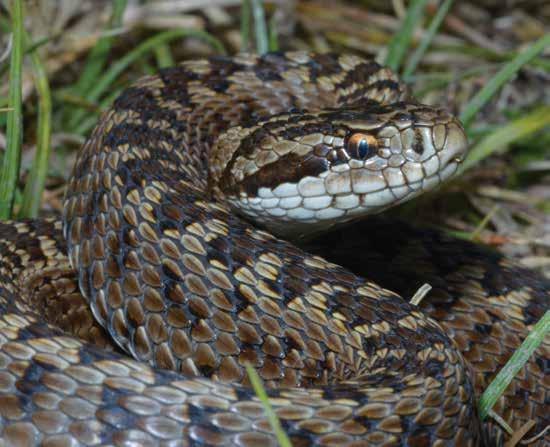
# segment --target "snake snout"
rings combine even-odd
[[[438,178],[443,182],[457,172],[459,164],[461,164],[465,158],[468,150],[468,141],[464,130],[459,121],[455,118],[454,118],[445,124],[445,141],[441,148],[437,152],[437,158],[439,166]]]
[[[468,144],[467,138],[464,130],[459,122],[456,119],[447,124],[446,139],[442,150],[440,154],[440,162],[443,167],[450,162],[461,163],[467,154]]]

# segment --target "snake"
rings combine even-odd
[[[67,187],[62,216],[0,222],[0,444],[23,446],[129,445],[269,446],[278,444],[264,403],[253,389],[247,365],[258,371],[273,412],[293,446],[459,446],[500,445],[506,437],[497,426],[481,419],[476,404],[479,394],[548,307],[549,282],[492,250],[405,223],[372,216],[437,187],[455,173],[467,153],[467,139],[461,122],[445,109],[418,103],[392,72],[372,60],[353,55],[296,51],[260,55],[243,54],[188,61],[142,78],[123,91],[101,118],[78,154]],[[532,418],[540,431],[548,424],[550,346],[546,338],[494,407],[514,429]],[[408,302],[419,278],[432,284],[435,290],[418,306]]]

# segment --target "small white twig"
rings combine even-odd
[[[2,54],[0,56],[0,63],[1,63],[6,60],[9,56],[10,55],[13,41],[13,35],[14,34],[10,33],[7,44],[6,48]]]
[[[419,305],[422,300],[432,288],[431,284],[425,283],[417,290],[413,296],[410,301],[410,304],[417,306]]]

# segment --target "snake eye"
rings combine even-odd
[[[371,157],[377,153],[378,146],[376,138],[371,135],[364,134],[360,133],[352,134],[347,143],[347,148],[349,153],[351,157],[358,159],[367,159]]]

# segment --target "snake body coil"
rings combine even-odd
[[[431,189],[454,172],[466,149],[461,125],[445,111],[412,103],[390,71],[359,57],[289,53],[192,61],[143,79],[124,92],[104,116],[79,154],[67,191],[63,222],[52,220],[0,223],[0,432],[8,444],[78,445],[276,445],[260,402],[248,386],[245,364],[254,366],[264,381],[277,414],[294,445],[478,445],[489,441],[475,410],[475,384],[461,352],[436,322],[394,293],[248,223],[249,218],[278,234],[295,236],[381,210]],[[508,419],[542,418],[549,387],[544,378],[549,358],[545,345],[525,369],[524,382],[536,381],[524,394],[529,408]],[[520,309],[539,315],[547,306],[548,288],[546,283],[513,298],[515,331],[524,336],[529,324]],[[467,336],[489,335],[491,324],[462,331],[449,319],[450,332],[463,348]],[[484,302],[494,327],[506,319]],[[473,260],[464,280],[482,282]],[[544,397],[529,397],[537,389]]]

